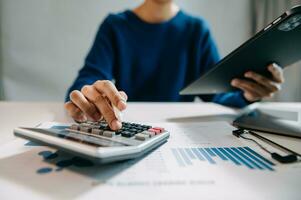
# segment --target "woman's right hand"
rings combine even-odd
[[[104,118],[112,130],[117,130],[121,128],[122,124],[119,118],[114,111],[114,106],[120,111],[126,110],[126,106],[127,97],[126,93],[122,91],[118,91],[115,86],[111,81],[105,80],[100,81],[96,81],[93,85],[87,85],[82,88],[81,91],[75,90],[70,93],[70,101],[65,103],[65,108],[70,116],[77,122],[83,122],[89,120],[98,121]]]

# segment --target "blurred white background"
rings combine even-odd
[[[91,45],[97,30],[104,17],[111,12],[118,12],[135,7],[142,1],[138,0],[45,0],[0,0],[0,99],[19,101],[63,101],[68,87],[70,86],[78,71],[82,66],[85,57]],[[229,53],[243,42],[253,35],[254,27],[253,4],[253,0],[176,0],[185,11],[204,18],[210,23],[213,33],[217,41],[221,54],[224,56]],[[284,100],[295,101],[301,101],[301,94],[293,90],[300,90],[300,84],[294,88],[287,87],[293,95],[289,98]]]

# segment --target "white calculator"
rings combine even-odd
[[[115,131],[111,130],[106,122],[102,121],[100,122],[89,122],[65,125],[51,122],[42,124],[33,128],[18,128],[14,129],[14,135],[27,139],[31,141],[54,147],[58,149],[70,152],[74,154],[82,156],[84,158],[88,158],[99,163],[106,163],[135,158],[139,157],[166,142],[169,137],[170,133],[162,127],[156,127],[134,123],[122,122],[122,129]]]

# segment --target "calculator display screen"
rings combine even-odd
[[[44,134],[60,138],[66,139],[66,140],[88,145],[96,147],[113,147],[128,146],[128,145],[118,142],[112,141],[109,139],[81,134],[77,133],[71,132],[65,129],[68,127],[60,126],[56,126],[49,129],[31,128],[30,130]]]

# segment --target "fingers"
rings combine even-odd
[[[110,100],[108,99],[99,92],[94,85],[92,86],[87,86],[83,87],[82,92],[82,93],[89,101],[95,105],[98,110],[107,122],[112,130],[117,130],[121,128],[122,126],[121,122],[118,120],[112,107],[110,103]]]
[[[278,65],[274,63],[268,66],[268,70],[270,71],[273,76],[274,81],[276,81],[278,83],[284,83],[285,80],[284,79],[283,69]]]
[[[122,111],[126,109],[126,101],[122,95],[122,94],[119,93],[114,84],[110,81],[104,80],[106,81],[98,81],[94,83],[94,86],[99,92],[100,93],[106,96],[113,105],[117,107],[120,111]]]
[[[127,94],[123,91],[119,91],[120,95],[122,96],[125,101],[129,100],[128,99],[128,98]]]
[[[70,98],[71,102],[75,105],[89,118],[96,121],[100,119],[101,116],[96,107],[86,99],[86,98],[80,91],[76,90],[70,93]]]
[[[244,96],[248,101],[253,102],[258,100],[260,95],[258,93],[255,89],[250,86],[249,86],[246,84],[242,84],[241,81],[242,80],[234,79],[231,83],[232,86],[242,90],[244,95]]]
[[[268,91],[270,93],[274,93],[282,89],[280,84],[273,81],[261,75],[254,72],[247,72],[245,75],[246,78],[252,79],[263,87],[265,87]]]
[[[64,106],[69,116],[73,118],[74,120],[78,122],[82,122],[87,121],[87,119],[85,115],[76,105],[69,101],[70,102],[65,103],[65,105]]]
[[[244,92],[244,96],[248,101],[253,102],[260,100],[260,97],[256,96],[254,93],[250,92]]]
[[[276,92],[281,90],[281,85],[284,81],[283,71],[281,67],[280,67],[276,64],[272,64],[268,66],[268,69],[271,73],[273,77],[272,79],[267,78],[261,75],[254,72],[249,72],[245,73],[245,77],[254,80],[255,82],[245,80],[235,79],[231,82],[231,85],[244,91],[244,95],[248,101],[256,101],[266,97],[272,97],[275,93]]]
[[[81,118],[87,117],[93,120],[98,121],[103,117],[107,122],[112,130],[119,130],[122,126],[121,121],[118,120],[118,117],[114,111],[116,108],[121,111],[126,109],[126,102],[128,98],[125,92],[121,91],[118,91],[113,83],[109,81],[97,81],[92,85],[88,85],[83,87],[81,91],[76,90],[70,93],[70,102],[66,103],[65,107],[68,111],[69,115],[78,121],[85,121]]]
[[[251,82],[251,81],[236,79],[234,79],[231,83],[232,86],[241,89],[244,93],[244,95],[247,100],[252,102],[255,101],[259,100],[265,97],[269,97],[271,94],[268,89],[256,83]]]

